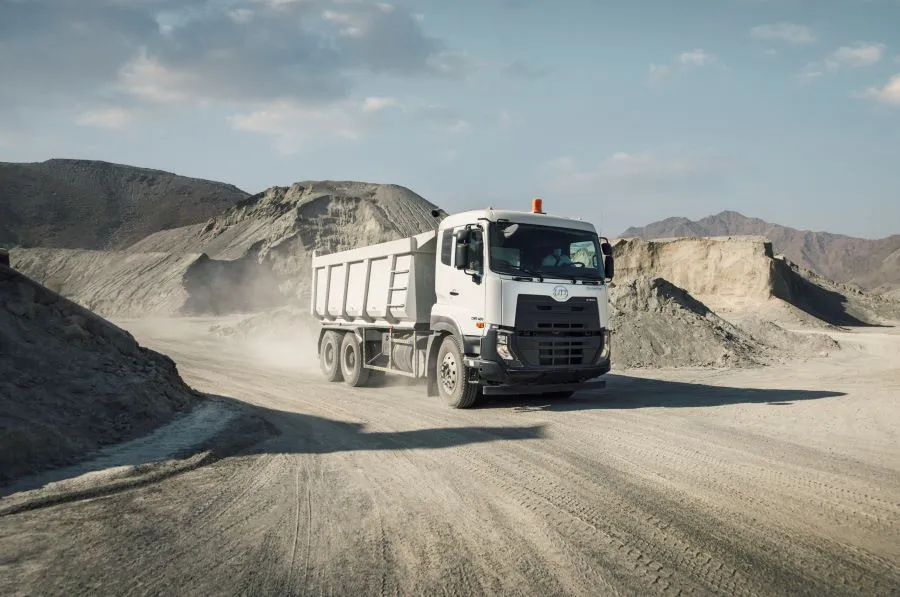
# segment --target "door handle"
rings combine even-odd
[[[452,290],[448,293],[452,296],[458,296],[459,294],[460,293],[456,290]]]

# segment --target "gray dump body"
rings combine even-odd
[[[404,328],[427,327],[430,322],[431,309],[436,300],[435,289],[436,230],[415,236],[321,256],[312,256],[312,271],[311,314],[326,324]]]

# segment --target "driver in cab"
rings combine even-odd
[[[569,256],[563,253],[561,248],[555,248],[544,257],[542,261],[542,266],[553,266],[557,267],[565,265],[572,265],[573,263]]]

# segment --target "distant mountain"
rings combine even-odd
[[[246,192],[228,184],[179,176],[167,172],[97,161],[52,159],[41,163],[0,163],[0,246],[14,246],[95,249],[123,248],[153,233],[166,229],[204,222],[248,196]]]
[[[775,224],[756,218],[751,218],[733,211],[724,211],[695,221],[678,217],[669,218],[641,227],[631,227],[622,233],[620,237],[638,237],[646,240],[673,237],[693,236],[698,237],[737,235],[761,235],[772,241],[774,252],[785,255],[790,260],[823,276],[839,282],[853,283],[867,289],[886,289],[900,286],[900,234],[877,240],[871,240],[829,233],[800,230]]]

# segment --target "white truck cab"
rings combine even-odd
[[[607,281],[613,277],[612,248],[590,222],[544,214],[541,199],[534,199],[531,212],[484,209],[446,216],[435,231],[406,239],[314,258],[312,313],[324,321],[319,346],[323,370],[330,379],[345,378],[360,386],[358,369],[398,373],[427,380],[428,395],[440,395],[451,407],[470,407],[480,395],[540,394],[563,398],[578,390],[605,386],[596,379],[610,370],[610,343]],[[387,291],[383,300],[370,295],[376,287],[378,296]],[[341,297],[340,306],[332,300]]]

